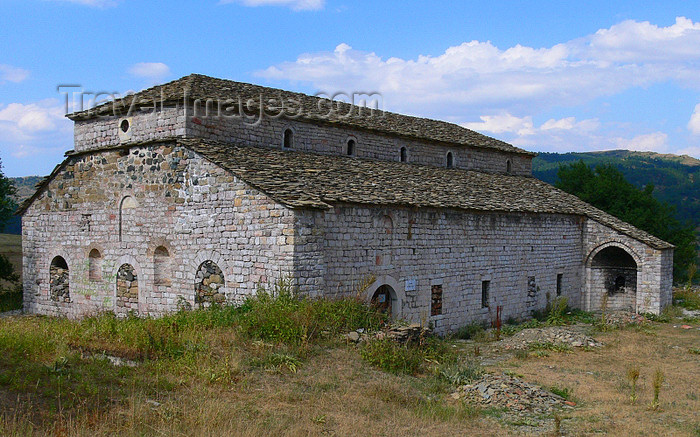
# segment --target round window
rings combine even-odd
[[[121,131],[125,133],[129,130],[130,126],[129,121],[125,119],[121,121],[120,126]]]

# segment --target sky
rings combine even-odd
[[[65,90],[120,95],[196,73],[308,93],[378,93],[384,110],[453,122],[534,152],[559,152],[624,149],[689,155],[700,158],[700,1],[454,1],[240,0],[161,1],[131,0],[0,0],[0,157],[6,176],[46,175],[63,159],[63,153],[73,148],[72,122],[64,117],[67,109]]]

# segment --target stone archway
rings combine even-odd
[[[398,319],[403,317],[403,304],[405,300],[404,292],[399,283],[393,278],[385,275],[377,278],[365,291],[367,302],[374,305],[378,305],[380,309],[387,312],[393,318]]]
[[[370,301],[372,306],[383,312],[387,314],[392,315],[392,301],[396,300],[396,294],[392,287],[388,285],[384,284],[378,288],[374,293]]]
[[[604,305],[606,310],[623,310],[636,311],[637,307],[638,270],[640,266],[633,252],[622,245],[608,244],[597,248],[590,254],[587,264],[587,290],[586,309],[590,311],[597,311],[602,310]]]
[[[136,269],[130,264],[124,263],[118,269],[116,277],[116,313],[121,314],[132,312],[138,313],[139,309],[139,299],[138,276]]]

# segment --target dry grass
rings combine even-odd
[[[259,370],[247,372],[230,384],[213,383],[203,378],[192,377],[184,379],[178,388],[149,396],[146,390],[134,388],[123,401],[109,410],[84,414],[76,412],[53,415],[54,419],[35,427],[22,419],[22,411],[6,410],[4,435],[44,435],[48,432],[56,435],[91,436],[123,435],[128,436],[237,436],[358,435],[391,436],[436,435],[442,436],[507,434],[500,426],[461,404],[451,404],[441,395],[430,401],[420,380],[412,377],[391,375],[374,369],[362,362],[354,348],[340,347],[321,351],[305,363],[296,373]],[[35,408],[26,400],[20,404],[20,408]],[[153,374],[153,379],[165,376]]]
[[[598,337],[607,345],[599,350],[569,354],[553,354],[549,357],[507,362],[505,367],[533,382],[546,386],[570,387],[574,398],[578,403],[578,408],[568,414],[562,426],[570,435],[590,435],[603,433],[613,435],[656,436],[700,436],[700,359],[688,351],[700,343],[700,331],[696,329],[684,330],[669,324],[658,324],[652,332],[641,332],[632,328],[603,334]],[[660,394],[660,406],[658,411],[652,411],[653,391],[653,379],[657,369],[661,370],[665,378]],[[639,366],[640,374],[637,384],[637,399],[635,405],[630,401],[631,387],[627,373],[630,366]]]
[[[216,311],[209,319],[192,314],[178,331],[185,349],[181,354],[156,354],[154,359],[143,358],[138,368],[116,367],[76,351],[74,338],[87,338],[92,325],[59,319],[24,317],[0,319],[0,347],[6,350],[0,361],[0,436],[58,435],[63,436],[157,436],[360,435],[385,436],[517,435],[533,430],[527,422],[502,424],[497,414],[453,400],[446,382],[425,371],[418,376],[395,375],[380,371],[362,360],[359,347],[332,339],[319,339],[299,349],[252,338],[239,328],[215,325]],[[644,329],[630,328],[602,333],[597,337],[607,345],[602,348],[568,353],[551,352],[548,356],[509,359],[487,370],[510,371],[524,379],[566,394],[579,405],[563,414],[560,427],[563,435],[608,435],[633,436],[700,435],[700,360],[697,354],[700,332],[697,328],[687,330],[660,323]],[[116,338],[130,338],[143,323],[135,319],[115,326],[120,336],[105,337],[106,342],[118,343]],[[658,368],[664,375],[658,410],[652,409],[653,378]],[[633,366],[639,368],[635,403],[630,400],[631,386],[628,371]],[[94,329],[101,332],[113,323],[108,319],[100,319]],[[174,321],[143,322],[155,334],[154,328]],[[493,347],[488,343],[480,344],[486,349]]]

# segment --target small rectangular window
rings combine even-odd
[[[481,300],[481,304],[482,308],[488,308],[489,306],[490,283],[490,281],[486,280],[488,281],[482,281]]]
[[[557,275],[556,284],[556,294],[557,296],[561,296],[562,292],[562,286],[563,278],[563,274],[559,274]]]
[[[431,289],[431,316],[440,315],[442,314],[442,285],[433,285]]]

